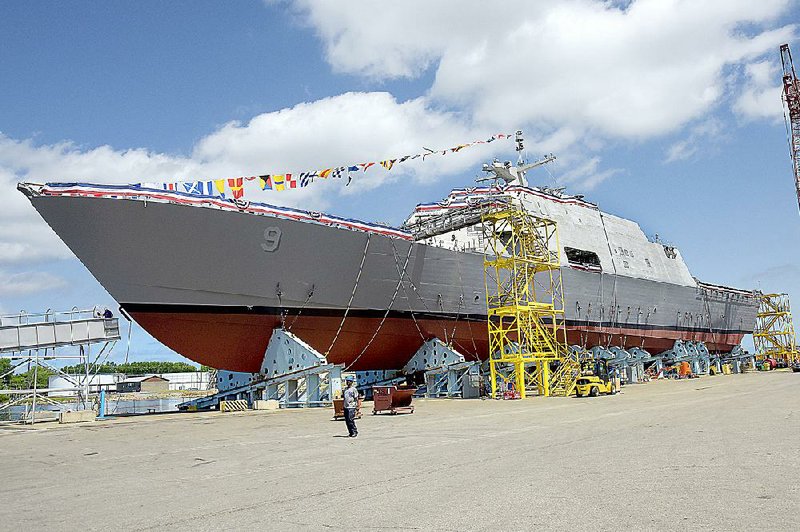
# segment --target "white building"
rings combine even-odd
[[[210,372],[183,372],[178,373],[149,374],[145,376],[157,376],[169,381],[169,391],[186,390],[209,390]],[[49,377],[48,382],[49,396],[58,397],[70,397],[78,395],[75,388],[82,387],[84,375],[73,376],[73,380],[78,383],[77,385],[61,375],[54,375]],[[123,374],[99,374],[90,376],[89,385],[90,393],[98,393],[102,388],[108,391],[116,391],[117,383],[126,380],[127,376]]]
[[[157,374],[157,376],[169,380],[169,390],[206,390],[209,388],[210,372],[182,372],[180,373],[167,373]]]

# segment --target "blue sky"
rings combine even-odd
[[[422,146],[445,147],[502,131],[525,130],[531,158],[553,150],[560,159],[549,169],[556,181],[600,204],[603,210],[637,220],[647,234],[657,233],[680,248],[694,276],[711,282],[789,293],[800,306],[799,221],[781,107],[778,45],[785,41],[797,48],[798,3],[788,0],[707,2],[660,1],[608,2],[573,0],[560,3],[515,1],[489,6],[484,2],[295,2],[3,2],[0,10],[0,222],[0,313],[115,304],[79,262],[62,246],[14,188],[15,182],[80,179],[99,183],[219,177],[311,169],[416,152]],[[452,187],[470,185],[481,162],[495,156],[514,157],[511,143],[498,147],[469,149],[446,161],[365,175],[348,188],[332,183],[259,199],[399,224],[418,202],[441,199]],[[178,358],[138,330],[132,349],[135,358]],[[540,171],[528,177],[534,182],[553,184],[550,174]]]

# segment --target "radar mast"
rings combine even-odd
[[[517,130],[515,139],[518,156],[516,167],[509,161],[502,162],[496,159],[490,164],[483,164],[482,169],[487,175],[475,181],[479,182],[492,181],[496,183],[500,179],[507,185],[516,185],[528,187],[529,185],[525,175],[527,171],[553,161],[557,158],[551,153],[534,162],[526,163],[523,156],[524,145],[524,141],[521,130]]]

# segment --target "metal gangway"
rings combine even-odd
[[[120,339],[118,318],[105,318],[100,309],[82,310],[73,309],[65,312],[54,312],[50,311],[40,314],[28,314],[24,312],[9,316],[0,316],[0,355],[10,353],[21,353],[32,349],[37,350],[53,349],[66,346],[77,346]]]
[[[481,223],[483,214],[491,207],[508,204],[510,200],[500,192],[481,198],[476,199],[472,204],[435,215],[423,218],[411,223],[406,224],[403,228],[411,232],[417,241],[464,228],[473,226]]]
[[[49,310],[43,313],[30,314],[23,311],[17,314],[0,316],[0,360],[5,359],[11,362],[0,371],[0,421],[3,413],[9,413],[12,406],[25,405],[27,410],[21,421],[33,422],[37,414],[37,404],[61,405],[47,396],[50,391],[77,392],[78,401],[86,405],[89,396],[92,373],[101,357],[107,358],[120,336],[119,319],[108,315],[102,307],[96,307],[91,309],[76,309],[60,312]],[[42,368],[65,379],[73,386],[52,391],[49,387],[38,387],[38,371]],[[6,384],[15,373],[23,370],[33,377],[27,388],[11,388]],[[73,365],[83,368],[82,374],[68,374],[58,367],[58,361],[68,361]],[[92,352],[92,347],[100,345],[98,349]]]

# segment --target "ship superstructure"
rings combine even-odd
[[[600,210],[596,204],[586,201],[583,196],[566,194],[562,188],[528,187],[525,171],[552,158],[547,157],[538,163],[517,167],[496,161],[482,169],[493,177],[494,186],[455,189],[441,202],[419,204],[404,225],[423,243],[463,253],[485,254],[487,250],[479,214],[484,206],[499,202],[515,203],[532,215],[556,221],[560,236],[560,258],[566,296],[565,310],[571,341],[581,346],[594,345],[648,348],[652,350],[669,349],[667,344],[677,339],[703,342],[717,350],[727,350],[729,343],[752,329],[758,304],[758,293],[702,282],[692,276],[677,247],[663,243],[657,238],[649,239],[636,222]]]

